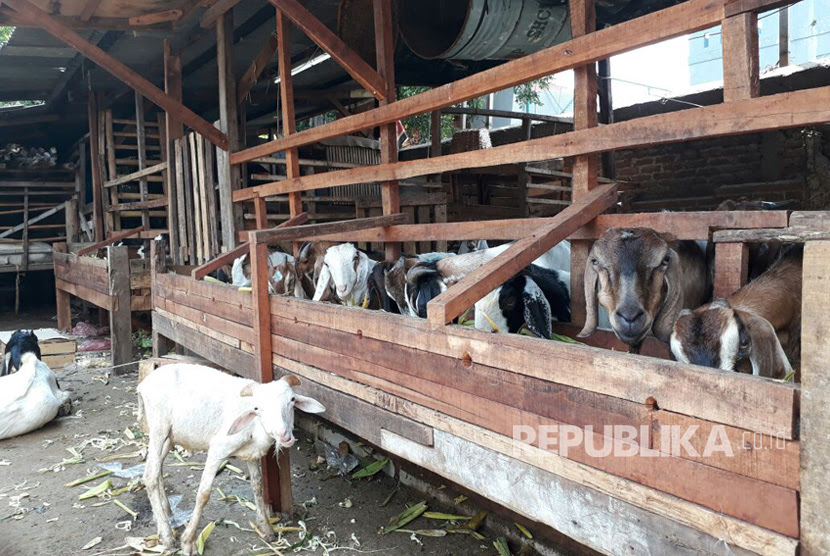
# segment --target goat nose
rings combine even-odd
[[[624,323],[628,325],[632,325],[639,321],[644,315],[644,311],[639,307],[625,307],[617,310],[616,313],[617,317],[621,319]]]

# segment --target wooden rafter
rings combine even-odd
[[[277,9],[276,18],[276,29],[278,45],[278,61],[280,77],[280,95],[282,114],[283,134],[287,136],[296,133],[296,125],[293,78],[291,71],[290,34],[290,24],[281,11]],[[289,179],[300,177],[299,158],[298,149],[289,149],[285,154],[285,160],[286,174]],[[302,201],[300,193],[289,193],[289,212],[292,218],[303,211]],[[265,202],[257,202],[256,206],[258,213],[258,228],[267,228],[267,214]]]
[[[87,1],[80,16],[81,21],[88,22],[97,10],[103,0],[87,0]]]
[[[240,104],[244,103],[250,91],[257,81],[269,62],[277,51],[277,37],[272,32],[268,37],[263,44],[259,52],[254,60],[245,72],[239,82],[237,94],[237,102]]]
[[[218,19],[224,15],[227,11],[232,10],[234,6],[242,0],[220,0],[206,10],[200,21],[201,28],[208,28],[215,24]]]
[[[380,100],[387,98],[386,81],[354,51],[350,48],[333,32],[296,0],[268,0],[310,38],[325,51],[345,70],[359,83]]]
[[[178,119],[202,135],[215,145],[224,150],[228,150],[228,140],[226,135],[181,103],[172,98],[150,82],[98,47],[90,43],[28,0],[4,0],[4,4],[8,5],[24,18],[72,47],[115,77],[122,81],[166,111],[174,113]]]

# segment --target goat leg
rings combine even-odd
[[[208,452],[204,470],[201,478],[196,498],[196,501],[192,516],[181,538],[182,552],[185,556],[193,556],[196,552],[196,547],[194,542],[198,526],[203,510],[209,499],[213,482],[218,471],[222,461],[227,454],[218,454],[217,451],[211,448]]]
[[[267,541],[271,540],[276,537],[269,520],[271,514],[270,509],[265,501],[263,479],[259,460],[255,461],[246,461],[248,468],[255,503],[257,510],[257,520],[256,527],[259,531],[261,536]]]
[[[156,519],[159,540],[167,549],[174,548],[176,544],[166,511],[165,506],[170,507],[163,489],[162,466],[163,453],[165,444],[169,443],[169,439],[162,440],[163,436],[151,433],[148,445],[148,454],[146,460],[146,466],[144,474],[144,481],[155,519]]]

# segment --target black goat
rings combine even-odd
[[[4,361],[3,367],[0,371],[0,377],[15,372],[20,368],[22,355],[31,352],[35,354],[38,359],[42,359],[37,337],[32,330],[17,330],[12,335],[5,348]]]

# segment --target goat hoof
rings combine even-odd
[[[67,399],[67,401],[59,407],[57,417],[67,416],[71,415],[72,409],[72,404],[71,400]]]
[[[185,556],[193,556],[197,554],[195,543],[191,542],[186,542],[188,543],[183,542],[181,546],[181,553]]]

